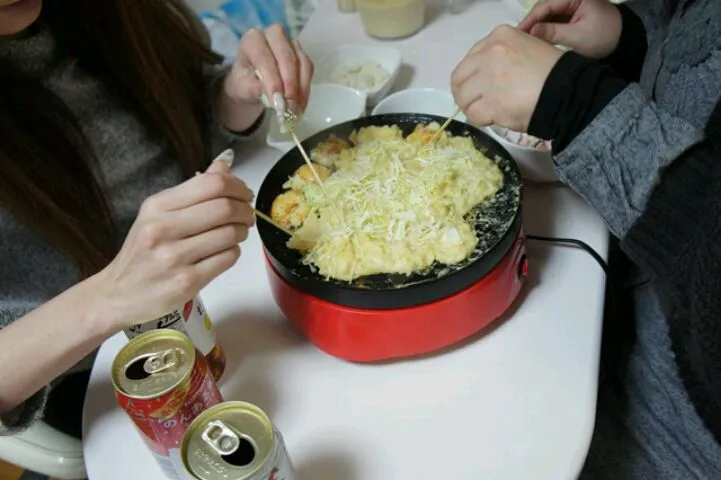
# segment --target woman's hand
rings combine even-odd
[[[189,300],[218,275],[231,267],[240,257],[239,243],[247,238],[249,229],[254,223],[254,213],[250,203],[254,195],[241,180],[230,174],[228,165],[222,161],[215,161],[206,173],[195,177],[178,186],[156,194],[144,202],[119,254],[97,277],[98,299],[114,325],[108,327],[118,330],[134,324],[149,321],[168,313]]]
[[[498,27],[487,37],[475,44],[453,72],[451,80],[453,93],[456,103],[463,111],[471,123],[482,126],[495,124],[521,132],[526,131],[547,76],[563,52],[549,44],[509,26],[504,25]]]
[[[607,0],[540,0],[520,23],[517,28],[536,37],[544,40],[550,43],[563,45],[584,56],[597,59],[604,58],[612,54],[617,46],[621,35],[622,25],[622,19],[619,10]]]
[[[313,72],[313,65],[302,49],[298,40],[289,41],[282,26],[274,25],[263,31],[253,29],[246,31],[240,42],[239,51],[230,73],[225,80],[224,89],[230,99],[237,102],[257,103],[263,93],[273,102],[273,106],[277,107],[278,102],[284,100],[293,111],[301,112],[307,104]],[[260,74],[262,81],[255,75],[256,69]]]

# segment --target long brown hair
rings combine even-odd
[[[186,177],[203,167],[210,157],[207,131],[210,121],[210,100],[204,81],[203,69],[221,60],[203,42],[199,23],[181,0],[45,0],[40,22],[48,26],[56,38],[59,48],[89,73],[100,78],[121,101],[133,108],[155,134],[164,140],[181,165]],[[38,81],[29,78],[8,61],[0,62],[0,205],[47,241],[63,251],[75,262],[82,276],[88,276],[100,270],[114,257],[118,248],[116,225],[107,203],[102,181],[93,175],[93,165],[97,160],[68,107]]]

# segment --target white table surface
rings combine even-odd
[[[468,343],[436,356],[381,365],[350,364],[318,351],[288,324],[273,301],[266,278],[258,235],[251,234],[239,263],[201,292],[227,353],[228,365],[221,387],[225,398],[250,401],[264,408],[283,433],[300,480],[489,480],[493,479],[554,480],[575,478],[583,463],[593,431],[604,292],[604,275],[590,255],[578,249],[530,243],[530,276],[518,302],[506,319]],[[86,400],[84,418],[84,453],[90,480],[165,479],[123,411],[115,403],[109,372],[113,357],[126,340],[121,333],[105,342],[96,359]],[[479,0],[463,15],[451,15],[432,8],[428,26],[414,37],[389,43],[403,51],[405,65],[395,89],[414,87],[448,88],[450,71],[470,46],[495,26],[512,20],[500,1]],[[608,247],[607,230],[598,216],[576,195],[564,187],[536,187],[525,190],[525,232],[583,239],[604,256]],[[314,60],[339,43],[376,42],[364,36],[358,15],[338,14],[334,0],[324,0],[300,39]],[[264,145],[262,137],[242,147],[243,158],[233,170],[255,190],[280,154]]]

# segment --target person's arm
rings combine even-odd
[[[641,19],[628,5],[622,4],[616,6],[621,15],[622,21],[622,26],[621,35],[616,48],[612,54],[601,60],[602,63],[609,66],[619,78],[627,82],[637,82],[640,78],[642,68],[647,52],[648,47],[646,30]]]
[[[255,104],[238,103],[229,98],[224,89],[224,82],[231,67],[210,66],[206,68],[206,88],[208,92],[208,101],[211,107],[211,120],[210,131],[213,154],[216,155],[237,141],[241,141],[251,138],[260,130],[265,118],[263,106],[259,103]]]
[[[240,256],[239,243],[244,241],[255,221],[250,201],[254,195],[241,180],[231,174],[227,162],[213,162],[204,175],[198,175],[177,186],[158,192],[144,201],[119,253],[103,270],[25,314],[29,307],[20,303],[7,283],[15,279],[0,277],[0,321],[8,325],[0,330],[0,434],[10,434],[28,427],[42,412],[48,385],[102,343],[109,336],[131,325],[155,319],[177,308],[195,295],[211,281],[234,264]]]
[[[204,66],[204,87],[211,114],[210,132],[213,155],[217,155],[235,142],[244,140],[253,137],[263,124],[265,116],[261,103],[253,104],[233,102],[228,96],[224,87],[224,82],[231,69],[232,65],[208,65]],[[210,48],[211,39],[206,28],[198,17],[192,16],[196,20],[195,29],[200,34],[203,42]]]
[[[718,273],[721,268],[721,195],[721,103],[719,103],[711,118],[705,139],[682,155],[665,171],[646,208],[622,241],[621,246],[633,261],[650,276],[668,321],[676,361],[685,385],[700,415],[716,435],[717,440],[721,441],[721,383],[717,372],[721,361],[721,284]]]
[[[95,290],[96,277],[92,277],[75,286],[0,330],[0,401],[0,435],[11,434],[23,429],[39,417],[43,409],[48,390],[47,385],[90,353],[113,333],[111,326],[118,323],[110,318],[114,315],[112,309],[105,308],[96,301]]]
[[[669,113],[650,100],[638,84],[627,84],[613,74],[609,67],[591,62],[570,52],[561,58],[547,79],[530,123],[528,133],[549,140],[553,140],[554,160],[559,177],[581,195],[602,215],[613,234],[621,238],[643,210],[653,188],[657,184],[660,172],[677,157],[702,138],[704,133],[685,120]],[[705,79],[714,80],[721,72],[721,56],[714,53],[698,67],[710,75],[698,76],[695,69],[689,72],[689,80],[678,84],[691,85],[699,94],[712,89],[704,84]]]

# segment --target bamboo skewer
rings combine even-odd
[[[293,233],[288,229],[284,227],[276,222],[269,216],[254,207],[254,213],[257,218],[260,218],[273,226],[284,233],[292,237]],[[221,160],[225,161],[230,164],[232,163],[234,155],[232,150],[226,150],[217,157],[213,161]],[[200,171],[195,172],[195,176],[201,175]]]
[[[323,187],[323,183],[307,153],[303,147],[295,132],[296,117],[294,113],[288,110],[285,105],[282,105],[283,112],[275,112],[279,114],[279,121],[282,115],[283,121],[280,123],[284,123],[294,142],[312,173],[316,181],[322,189],[324,193],[328,197],[327,193]],[[261,72],[256,69],[254,73],[257,79],[262,83],[264,82]],[[271,106],[270,100],[263,94],[266,98],[263,100],[263,104],[267,106]],[[276,108],[276,105],[272,105],[272,108]]]
[[[296,146],[299,150],[306,163],[310,169],[315,179],[325,196],[329,201],[330,206],[340,222],[347,226],[344,218],[326,190],[314,166],[307,153],[303,147],[294,130],[293,126],[286,124]]]
[[[431,138],[428,143],[432,143],[436,140],[438,139],[441,134],[457,116],[460,112],[460,107],[457,107],[453,114],[449,117],[448,118],[440,128]]]
[[[295,133],[295,129],[298,119],[294,112],[290,111],[283,102],[282,107],[282,112],[276,111],[281,127],[285,127],[292,138],[294,142],[305,162],[322,191],[325,196],[329,201],[330,206],[340,221],[345,224],[344,218],[325,188],[322,181],[309,156]],[[271,102],[264,93],[261,98],[261,101],[266,107],[271,106]],[[262,83],[264,82],[261,72],[256,69],[254,73],[257,79]],[[272,105],[272,109],[278,107],[277,105]]]
[[[287,229],[276,222],[270,217],[257,209],[254,208],[254,210],[256,217],[260,218],[278,229],[289,236],[293,237],[293,232]]]
[[[319,185],[323,191],[327,198],[329,198],[327,193],[323,185],[323,183],[307,153],[301,143],[292,127],[288,124],[288,129],[293,139],[296,146],[299,150],[306,163],[310,169],[316,181]]]

